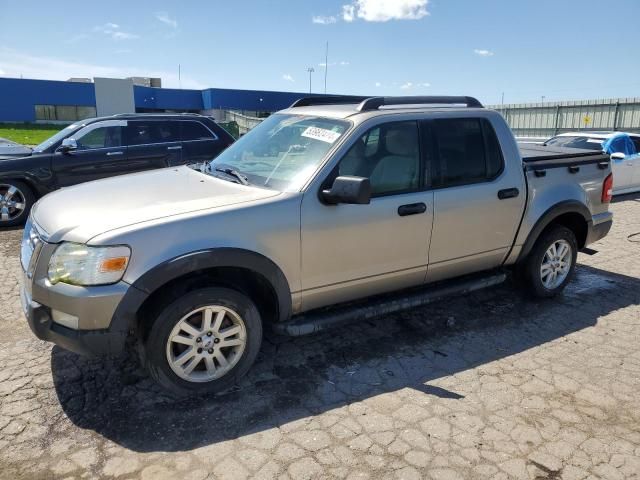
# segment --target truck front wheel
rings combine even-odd
[[[575,234],[569,229],[560,225],[555,225],[543,233],[537,241],[522,267],[522,273],[529,293],[536,297],[543,298],[548,298],[558,295],[567,285],[574,273],[578,249]]]
[[[170,303],[159,315],[152,327],[144,347],[144,357],[151,376],[164,387],[180,395],[220,392],[234,385],[249,370],[259,352],[262,336],[262,324],[259,312],[254,303],[242,293],[226,288],[206,288],[190,292]]]

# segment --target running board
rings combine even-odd
[[[311,334],[357,321],[367,320],[376,317],[423,306],[452,295],[457,295],[471,292],[499,284],[505,281],[507,275],[503,272],[493,273],[489,275],[470,277],[416,290],[402,291],[392,296],[375,297],[356,303],[352,303],[342,307],[332,307],[305,313],[293,317],[290,321],[274,324],[273,328],[276,333],[291,336],[299,336]]]

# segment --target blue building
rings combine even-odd
[[[272,112],[288,107],[297,99],[309,95],[301,93],[210,88],[203,90],[160,88],[134,85],[132,80],[95,79],[95,83],[4,78],[0,78],[0,122],[72,122],[80,119],[115,113],[150,112],[193,112],[209,114],[226,110],[253,112]],[[110,111],[109,106],[117,110]],[[107,89],[101,86],[106,83]]]

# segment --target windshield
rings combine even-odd
[[[239,182],[239,175],[244,183],[285,191],[296,191],[309,180],[318,167],[328,151],[351,125],[348,121],[296,115],[275,114],[266,119],[209,163],[203,169],[206,173]]]
[[[546,141],[544,145],[550,146],[576,148],[601,151],[603,149],[603,145],[604,139],[575,136],[557,136]]]
[[[38,153],[44,152],[48,148],[66,137],[81,126],[80,124],[73,124],[66,127],[60,131],[38,145],[34,147],[33,152]]]

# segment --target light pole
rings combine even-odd
[[[307,71],[309,74],[309,92],[311,95],[312,91],[312,73],[315,71],[313,67],[309,67],[307,70]]]

